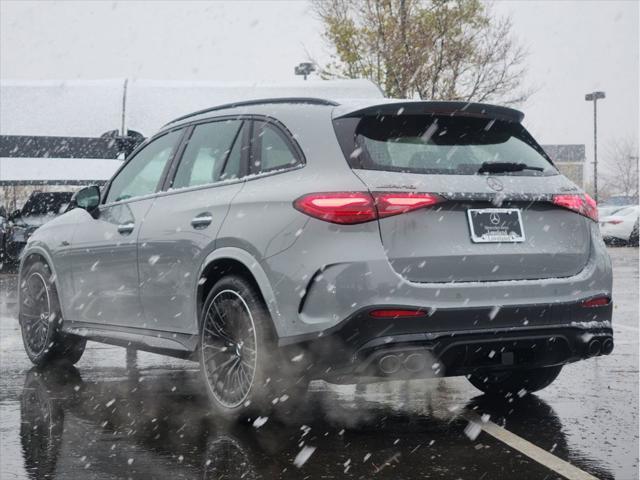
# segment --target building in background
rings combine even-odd
[[[585,144],[561,144],[559,145],[542,145],[542,147],[553,161],[563,175],[567,177],[581,188],[585,187],[584,169],[585,163]]]

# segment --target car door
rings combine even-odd
[[[136,153],[118,172],[111,181],[102,199],[103,203],[94,215],[87,214],[77,225],[70,248],[74,292],[71,306],[72,320],[123,326],[141,326],[142,309],[139,297],[139,278],[137,264],[137,239],[142,223],[154,200],[153,194],[157,191],[174,155],[183,132],[178,129],[155,138]]]
[[[195,294],[198,280],[198,271],[206,256],[214,249],[217,234],[227,214],[231,201],[243,187],[242,178],[246,170],[249,121],[232,118],[202,123],[191,127],[187,133],[180,158],[175,161],[166,192],[159,194],[146,219],[140,233],[138,263],[140,275],[140,293],[146,324],[151,328],[172,332],[194,333],[197,327]]]

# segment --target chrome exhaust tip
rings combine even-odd
[[[587,351],[589,356],[596,356],[600,354],[601,350],[601,344],[599,340],[595,339],[592,339],[588,344]]]
[[[608,338],[603,341],[601,350],[603,355],[608,355],[612,352],[614,348],[614,344],[613,339],[609,338]]]
[[[380,359],[378,363],[378,367],[384,374],[389,375],[395,373],[400,369],[401,363],[400,358],[396,355],[390,354],[384,356]]]
[[[412,353],[405,358],[403,364],[406,370],[412,373],[416,373],[421,371],[425,369],[426,363],[426,359],[425,355],[417,353]]]

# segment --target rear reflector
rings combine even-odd
[[[587,194],[582,195],[572,194],[563,194],[561,195],[554,195],[552,202],[556,205],[574,211],[595,221],[598,221],[597,203]]]
[[[596,297],[582,302],[582,307],[589,308],[605,306],[609,305],[611,301],[610,297],[606,296],[599,296],[601,297]]]
[[[386,318],[409,317],[421,317],[426,316],[426,312],[418,310],[392,309],[380,309],[378,310],[374,310],[369,313],[370,316],[376,318]]]
[[[341,224],[357,224],[404,213],[414,210],[430,206],[443,201],[441,197],[428,193],[406,193],[376,192],[372,194],[365,192],[329,192],[325,193],[314,193],[302,196],[294,202],[294,208],[310,216],[329,222]]]

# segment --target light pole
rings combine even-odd
[[[294,71],[295,75],[299,75],[303,76],[304,80],[307,80],[307,76],[313,72],[317,70],[314,64],[310,62],[303,62],[296,66],[295,65]]]
[[[605,99],[605,92],[600,91],[596,91],[585,95],[585,101],[593,101],[594,113],[594,174],[594,199],[597,203],[598,199],[597,176],[597,99]]]

